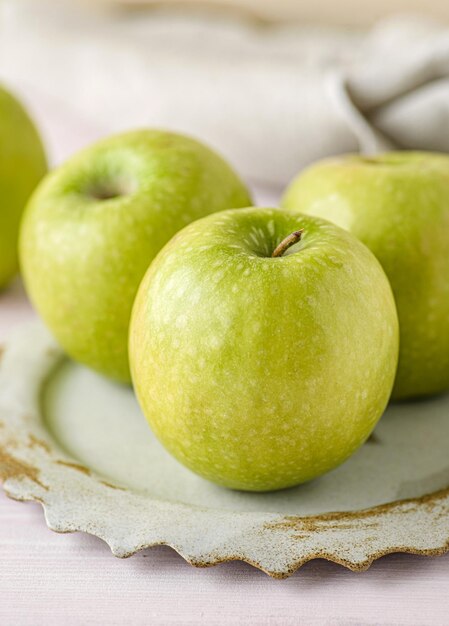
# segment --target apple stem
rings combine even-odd
[[[304,229],[299,229],[301,230],[295,231],[286,237],[275,249],[272,254],[272,258],[281,257],[286,251],[289,248],[301,240]]]

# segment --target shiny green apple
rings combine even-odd
[[[107,138],[79,153],[47,176],[41,183],[27,206],[22,225],[20,241],[21,262],[27,290],[36,308],[61,345],[72,358],[117,380],[127,382],[130,378],[127,348],[129,320],[133,301],[139,284],[149,264],[160,249],[177,231],[192,221],[213,212],[232,207],[241,207],[250,204],[248,191],[232,169],[213,151],[191,138],[163,131],[141,130]]]
[[[47,168],[44,150],[38,133],[26,111],[16,98],[4,89],[0,87],[0,288],[4,287],[16,273],[18,269],[18,236],[20,220],[26,203],[34,188],[45,173]]]
[[[397,305],[400,327],[400,350],[398,371],[393,393],[393,398],[402,399],[433,394],[449,389],[449,156],[440,154],[399,152],[370,157],[350,155],[321,162],[310,167],[291,184],[284,197],[283,204],[286,208],[329,219],[352,233],[367,245],[380,261],[391,283]]]
[[[145,275],[135,301],[130,328],[130,360],[133,382],[141,407],[156,435],[177,459],[202,476],[226,487],[258,491],[283,488],[314,478],[342,463],[367,439],[388,402],[396,371],[398,351],[398,320],[390,285],[377,259],[357,239],[329,222],[276,209],[251,208],[221,212],[193,223],[174,237],[161,251]]]

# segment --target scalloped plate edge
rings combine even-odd
[[[39,322],[22,328],[3,348],[0,365],[0,475],[6,494],[16,500],[41,502],[48,527],[57,532],[85,532],[103,539],[114,555],[123,558],[157,545],[169,545],[194,567],[207,567],[235,560],[243,561],[276,578],[285,578],[312,559],[325,559],[355,571],[364,571],[376,560],[393,552],[435,556],[449,552],[449,488],[418,498],[394,502],[359,511],[329,513],[305,517],[268,513],[246,513],[207,509],[155,499],[147,495],[111,484],[63,453],[42,424],[39,392],[50,372],[63,355],[53,339]]]

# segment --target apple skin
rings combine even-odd
[[[370,157],[350,155],[324,161],[311,166],[292,182],[285,194],[282,204],[286,208],[328,219],[349,231],[369,247],[381,263],[390,281],[396,301],[400,326],[400,350],[398,370],[392,397],[397,400],[437,394],[449,389],[449,156],[440,154],[396,152]]]
[[[34,305],[65,351],[74,359],[118,381],[130,382],[130,375],[127,349],[129,321],[134,298],[141,280],[149,264],[160,249],[177,231],[193,220],[226,208],[247,206],[251,202],[247,189],[227,163],[211,150],[193,139],[173,133],[155,130],[139,130],[107,138],[80,152],[44,179],[28,204],[23,220],[20,243],[21,261],[27,290]]]
[[[135,301],[130,328],[130,362],[135,391],[143,411],[157,437],[177,459],[198,474],[218,484],[235,489],[261,491],[289,487],[321,475],[346,460],[369,436],[388,402],[395,375],[398,352],[398,322],[393,296],[384,272],[372,253],[351,235],[327,221],[274,209],[251,208],[221,212],[193,223],[175,236],[161,251],[145,275]],[[303,227],[303,239],[279,258],[271,258],[272,251],[287,235]]]
[[[24,108],[14,96],[0,86],[0,242],[0,289],[6,286],[18,271],[18,237],[20,220],[27,201],[32,192],[47,170],[47,163],[41,140],[33,123]]]

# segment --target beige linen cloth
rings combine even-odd
[[[141,126],[165,127],[191,133],[219,149],[248,179],[276,187],[284,186],[303,166],[324,156],[351,151],[370,153],[392,148],[449,151],[449,28],[422,17],[400,17],[381,22],[368,32],[295,25],[262,26],[227,14],[154,10],[146,12],[96,11],[80,5],[6,0],[0,6],[0,80],[31,96],[49,98],[98,129],[98,135]]]

